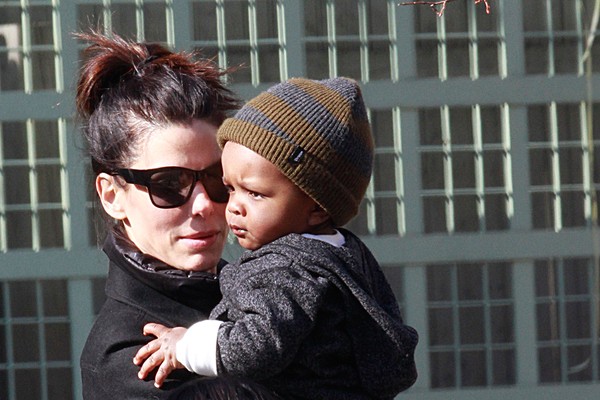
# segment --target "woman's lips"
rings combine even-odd
[[[208,248],[215,244],[218,239],[219,235],[219,231],[210,231],[208,232],[201,232],[181,237],[180,240],[187,246],[192,248],[196,250],[200,250]]]

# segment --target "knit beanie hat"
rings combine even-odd
[[[321,81],[293,78],[270,88],[245,104],[233,117],[226,120],[219,129],[217,137],[219,145],[223,147],[227,141],[232,141],[247,147],[271,162],[286,176],[321,206],[331,217],[335,226],[342,226],[356,215],[370,179],[373,161],[373,141],[364,103],[359,86],[355,81],[347,78],[335,78]]]

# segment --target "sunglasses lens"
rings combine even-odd
[[[193,172],[181,169],[174,169],[155,173],[151,177],[150,193],[153,203],[158,207],[168,208],[181,206],[186,202],[190,194],[193,189],[193,185],[195,180]]]
[[[202,177],[201,181],[204,187],[209,198],[213,201],[217,203],[226,203],[229,198],[229,193],[227,189],[224,184],[221,176],[206,175]]]

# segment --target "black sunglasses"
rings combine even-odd
[[[145,186],[147,188],[152,204],[157,207],[165,209],[179,207],[186,203],[190,198],[196,183],[201,182],[209,198],[213,201],[219,203],[226,203],[229,197],[229,193],[222,180],[222,170],[221,163],[218,162],[202,170],[194,170],[181,167],[164,167],[160,168],[143,170],[131,169],[117,169],[114,174],[122,177],[128,183]]]

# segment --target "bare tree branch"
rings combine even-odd
[[[456,0],[440,0],[438,1],[417,1],[403,2],[399,5],[426,5],[430,7],[438,16],[442,16],[447,4]],[[474,0],[475,4],[481,3],[485,4],[486,13],[490,15],[490,7],[489,0]]]

